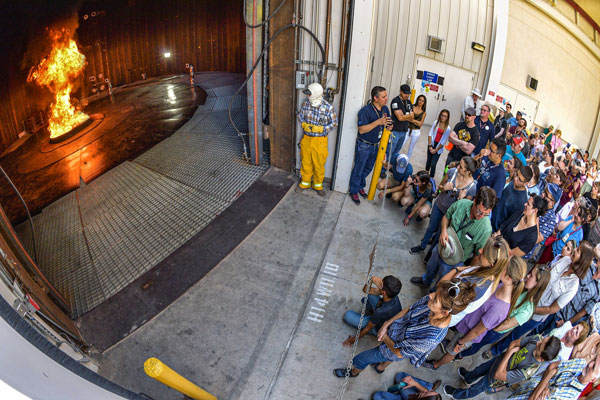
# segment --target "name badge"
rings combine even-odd
[[[470,241],[474,240],[473,239],[473,238],[469,233],[465,233],[465,238]]]

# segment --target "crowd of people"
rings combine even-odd
[[[373,87],[369,103],[359,111],[356,150],[349,191],[352,201],[359,206],[365,195],[366,177],[371,173],[384,128],[391,131],[390,145],[379,177],[379,197],[400,207],[403,224],[422,223],[425,234],[410,250],[411,254],[424,254],[425,272],[409,279],[411,284],[421,287],[425,295],[405,309],[397,298],[403,283],[396,276],[375,277],[364,287],[367,316],[361,320],[360,313],[348,310],[343,321],[360,330],[360,337],[371,334],[380,344],[355,356],[352,369],[334,369],[335,376],[355,378],[370,365],[380,374],[391,364],[405,359],[415,367],[437,370],[446,364],[480,353],[484,361],[471,370],[457,368],[463,387],[454,387],[439,380],[431,383],[401,371],[387,391],[376,392],[372,399],[440,399],[440,392],[454,399],[468,399],[483,393],[503,392],[511,399],[558,399],[595,398],[595,388],[600,389],[600,277],[597,261],[600,257],[600,225],[597,218],[600,183],[597,161],[561,139],[561,132],[552,126],[531,133],[521,110],[513,116],[511,104],[498,108],[481,101],[478,89],[467,97],[460,116],[452,116],[446,108],[440,112],[428,133],[426,150],[415,146],[427,113],[427,99],[421,95],[411,104],[411,88],[404,84],[388,109],[388,93],[382,86]],[[411,161],[416,153],[426,151],[426,169],[416,169]],[[437,163],[444,152],[448,152],[442,179],[435,182]],[[431,353],[439,346],[442,355],[433,360]],[[343,344],[354,344],[353,334]],[[409,151],[401,152],[406,143]]]

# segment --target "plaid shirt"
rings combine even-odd
[[[298,113],[298,119],[301,123],[305,122],[310,124],[323,126],[323,133],[318,133],[310,132],[312,133],[303,132],[309,136],[322,137],[329,135],[327,134],[336,127],[338,123],[336,114],[333,106],[323,99],[321,103],[318,107],[313,107],[307,99],[302,105]]]
[[[573,400],[577,399],[585,387],[578,379],[587,363],[585,359],[573,359],[559,363],[556,374],[551,379],[548,385],[550,389],[550,395],[546,400]],[[508,399],[517,400],[527,400],[541,380],[543,374],[539,374],[526,381],[520,386],[513,393]]]
[[[554,210],[547,210],[543,217],[539,217],[539,233],[543,235],[544,240],[540,243],[543,245],[545,241],[553,232],[556,225],[556,214]],[[535,247],[522,258],[526,259],[531,258],[538,247],[534,246]]]
[[[600,299],[600,281],[595,279],[592,277],[597,271],[597,267],[594,263],[584,278],[580,282],[579,289],[574,298],[562,309],[558,313],[558,317],[566,321],[573,317],[576,314],[583,309],[585,309],[588,315],[591,315],[594,306]],[[577,321],[573,321],[574,325]]]

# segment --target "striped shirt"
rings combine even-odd
[[[593,278],[593,275],[597,272],[597,268],[594,263],[580,282],[579,289],[571,301],[557,313],[558,317],[563,320],[566,321],[572,318],[581,310],[585,309],[588,315],[592,315],[592,311],[596,302],[600,301],[600,281]],[[577,320],[572,323],[576,324]]]
[[[413,366],[418,367],[426,360],[428,356],[437,346],[447,334],[448,328],[441,328],[431,325],[429,320],[430,312],[428,305],[429,296],[424,296],[410,307],[407,313],[401,318],[393,322],[389,327],[387,333],[394,343],[394,348],[399,349],[403,358],[407,358]],[[398,361],[400,360],[388,347],[385,343],[382,343],[379,348],[382,355],[391,361]]]
[[[321,103],[318,107],[313,107],[307,99],[302,105],[298,113],[298,119],[301,123],[305,122],[309,124],[323,126],[323,133],[305,132],[307,136],[322,137],[327,136],[330,131],[337,127],[338,122],[336,114],[333,106],[323,99]]]
[[[574,400],[578,398],[586,385],[582,383],[578,379],[587,363],[585,359],[573,359],[559,363],[557,371],[553,378],[549,382],[548,386],[550,390],[550,394],[547,400]],[[534,390],[542,378],[543,374],[539,374],[532,377],[519,386],[508,399],[517,400],[527,400]]]

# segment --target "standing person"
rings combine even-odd
[[[563,146],[563,143],[561,139],[562,133],[561,129],[557,129],[555,133],[554,133],[550,142],[551,147],[553,152],[557,153],[559,149]]]
[[[402,311],[384,323],[378,334],[378,339],[382,344],[370,350],[364,351],[353,358],[353,367],[348,376],[355,377],[369,365],[373,365],[377,373],[382,373],[390,363],[404,359],[408,359],[413,366],[419,367],[445,336],[447,332],[452,313],[462,311],[475,295],[473,285],[458,280],[442,282],[436,291],[421,298],[410,307]],[[341,378],[345,378],[346,368],[340,368],[333,371],[335,376]]]
[[[497,235],[501,235],[509,244],[511,248],[511,254],[519,257],[523,257],[528,253],[533,250],[538,239],[539,233],[539,219],[544,216],[548,208],[547,200],[537,195],[532,195],[525,203],[522,213],[515,213],[509,214],[507,219],[500,225]]]
[[[449,140],[454,146],[448,155],[445,166],[448,166],[451,162],[460,160],[465,156],[472,154],[479,140],[479,133],[474,123],[476,112],[474,108],[467,108],[464,112],[465,118],[465,122],[458,122],[449,136]]]
[[[555,183],[548,183],[545,187],[541,195],[546,201],[547,205],[547,209],[543,216],[539,218],[538,226],[539,232],[535,247],[523,257],[530,260],[533,256],[533,261],[538,257],[533,255],[538,254],[537,250],[542,249],[547,238],[551,236],[554,231],[556,224],[556,214],[554,208],[560,198],[560,188]]]
[[[512,113],[512,105],[509,103],[507,103],[505,107],[506,107],[506,109],[505,120],[509,121],[508,120],[514,117]]]
[[[509,141],[510,145],[507,149],[506,153],[503,158],[503,163],[511,159],[518,158],[522,165],[527,165],[527,160],[522,152],[523,146],[523,139],[520,137],[514,137]]]
[[[488,216],[496,202],[495,192],[488,187],[484,187],[478,191],[474,201],[465,199],[459,200],[452,204],[442,219],[438,244],[432,249],[432,255],[427,264],[427,271],[423,276],[410,278],[411,283],[425,288],[429,288],[438,274],[442,277],[456,266],[460,266],[483,248],[492,232]],[[452,243],[449,243],[449,235],[452,235]],[[443,258],[437,247],[442,249]]]
[[[308,100],[304,101],[298,113],[298,119],[302,126],[304,134],[300,144],[300,154],[302,163],[301,170],[301,181],[299,185],[299,189],[307,189],[311,187],[312,180],[312,187],[319,195],[323,196],[325,192],[323,188],[323,182],[325,174],[325,166],[328,155],[328,133],[332,131],[337,125],[337,117],[334,109],[332,105],[323,99],[323,87],[318,83],[311,83],[304,92],[308,96]]]
[[[479,141],[474,150],[472,154],[477,156],[481,151],[481,150],[487,147],[488,143],[494,139],[495,135],[495,130],[494,125],[489,119],[490,109],[490,105],[485,104],[481,106],[480,114],[475,118],[474,123],[478,130],[479,134]]]
[[[507,130],[506,113],[505,109],[503,107],[499,107],[498,112],[498,114],[495,119],[494,123],[495,133],[495,137],[504,137]]]
[[[539,168],[541,177],[543,178],[545,177],[548,170],[554,167],[554,155],[549,148],[545,148],[542,153],[542,162],[539,163],[538,168]]]
[[[522,166],[520,170],[516,172],[514,180],[505,187],[497,204],[493,211],[491,220],[494,231],[498,230],[503,222],[507,220],[510,215],[515,214],[520,214],[523,210],[528,198],[526,187],[526,183],[530,181],[533,174],[530,167],[526,166]]]
[[[430,177],[435,177],[437,163],[443,151],[443,147],[447,144],[451,129],[449,125],[450,112],[444,108],[440,113],[437,120],[435,121],[430,130],[428,138],[428,147],[426,165],[425,169],[430,172]]]
[[[467,109],[472,108],[475,110],[475,114],[478,114],[478,110],[480,109],[479,100],[481,96],[480,90],[476,88],[472,90],[470,95],[466,97],[463,103],[461,110],[461,114],[460,121],[463,122],[466,120],[465,113]]]
[[[375,161],[378,149],[378,144],[385,127],[391,127],[392,120],[389,116],[389,110],[386,105],[388,98],[386,89],[380,86],[375,86],[371,91],[371,98],[368,104],[361,108],[358,114],[358,134],[355,149],[355,156],[354,163],[350,178],[349,193],[352,200],[356,205],[360,205],[359,195],[364,198],[368,198],[364,189],[366,185],[366,178],[372,171]]]
[[[552,137],[554,133],[554,127],[555,126],[551,125],[549,127],[544,129],[544,132],[543,132],[545,136],[544,143],[546,145],[551,143]]]
[[[506,173],[502,159],[506,151],[506,143],[503,138],[497,137],[492,140],[489,149],[483,149],[475,158],[476,161],[481,160],[480,165],[474,174],[474,177],[477,181],[477,190],[484,186],[492,187],[497,197],[500,198],[506,182]]]
[[[408,122],[413,119],[413,112],[412,105],[409,99],[411,92],[410,86],[406,84],[400,85],[400,91],[399,95],[393,98],[391,104],[393,126],[392,131],[391,152],[386,152],[391,154],[391,158],[392,160],[396,158],[404,144],[408,129]]]
[[[411,254],[423,252],[434,234],[438,231],[442,218],[446,213],[449,207],[456,201],[465,198],[472,200],[475,196],[477,192],[477,182],[473,179],[472,175],[476,167],[475,161],[471,157],[467,156],[460,161],[457,168],[450,168],[440,185],[441,194],[437,198],[431,212],[429,225],[420,244],[410,249]]]
[[[581,189],[580,194],[581,195],[591,191],[593,186],[596,181],[598,177],[598,172],[597,163],[596,159],[593,159],[590,164],[586,172],[585,177],[586,175],[586,180]]]
[[[415,104],[413,106],[413,119],[409,123],[409,127],[408,136],[410,140],[409,147],[407,155],[410,160],[415,146],[417,142],[420,135],[420,130],[425,120],[426,116],[426,110],[427,100],[424,95],[419,95],[416,100]]]

